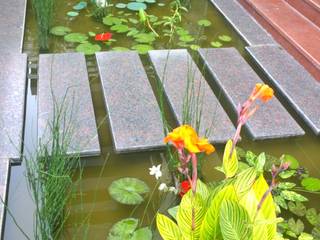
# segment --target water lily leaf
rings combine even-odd
[[[306,177],[308,178],[304,178],[301,182],[301,184],[306,190],[315,192],[320,191],[320,179],[312,177]]]
[[[183,42],[190,42],[194,41],[194,38],[190,35],[183,35],[179,37],[179,40]]]
[[[153,48],[151,45],[142,44],[138,44],[133,46],[132,45],[132,49],[137,51],[140,54],[145,54],[149,51],[154,49]]]
[[[189,35],[189,31],[181,28],[182,29],[178,29],[177,32],[177,34],[181,36],[185,35]]]
[[[305,215],[306,213],[306,207],[300,202],[295,202],[297,203],[291,202],[289,202],[288,205],[290,211],[296,215],[301,217]]]
[[[144,200],[143,195],[149,192],[149,188],[146,184],[146,183],[136,178],[121,178],[111,183],[111,184],[108,189],[110,194],[113,199],[123,204],[132,205],[136,205],[142,203]]]
[[[121,52],[130,51],[130,49],[123,47],[113,47],[112,50],[115,51]]]
[[[156,3],[156,0],[144,0],[144,2],[149,3]]]
[[[131,2],[127,4],[127,8],[130,10],[135,11],[139,11],[141,9],[145,10],[147,9],[147,5],[145,3],[135,2]]]
[[[71,11],[67,12],[67,15],[70,17],[75,17],[79,15],[79,13],[74,11]]]
[[[118,24],[111,27],[112,32],[113,31],[118,32],[116,33],[121,33],[128,32],[130,30],[128,26],[123,24]]]
[[[103,18],[103,23],[106,25],[110,26],[114,25],[118,25],[122,23],[122,20],[119,18],[111,16],[107,16]]]
[[[114,224],[111,228],[107,239],[130,239],[131,235],[132,234],[133,234],[136,229],[138,225],[138,219],[132,218],[126,218]]]
[[[96,33],[91,31],[89,31],[88,34],[90,37],[95,37],[96,35]]]
[[[140,43],[149,43],[155,41],[155,35],[152,33],[142,33],[134,35],[135,41],[139,42]]]
[[[293,157],[293,156],[287,154],[283,154],[285,155],[282,155],[280,159],[284,162],[289,162],[290,164],[290,168],[293,169],[297,169],[299,168],[299,164],[298,160]]]
[[[87,7],[87,3],[88,2],[82,1],[77,4],[73,6],[74,11],[75,10],[79,10],[78,11],[83,9]]]
[[[129,22],[130,22],[134,24],[138,24],[140,22],[138,20],[133,18],[129,18]]]
[[[212,47],[219,48],[223,46],[224,45],[220,42],[218,41],[214,41],[210,43]]]
[[[127,4],[123,3],[118,3],[114,6],[117,8],[122,9],[127,7]],[[118,14],[122,14],[120,13],[118,12]]]
[[[190,44],[190,49],[196,51],[201,48],[200,47],[199,45],[192,44],[191,46]]]
[[[145,228],[141,228],[135,231],[130,239],[131,240],[152,240],[152,232],[149,227],[143,227]]]
[[[206,19],[202,19],[197,22],[199,26],[205,27],[209,27],[211,24],[212,23],[208,20]]]
[[[89,43],[83,43],[77,46],[76,50],[77,52],[81,52],[85,54],[86,55],[93,55],[95,53],[100,51],[101,49],[101,48],[98,44],[94,44],[87,42]]]
[[[220,40],[224,42],[231,42],[232,40],[232,38],[230,36],[226,35],[222,35],[218,37],[219,39]]]
[[[130,30],[127,34],[127,36],[134,36],[138,34],[140,32],[135,28],[130,28]]]
[[[78,43],[82,43],[88,39],[88,36],[84,35],[86,34],[81,33],[70,33],[64,36],[64,40],[68,42]]]
[[[71,32],[71,29],[67,27],[63,26],[56,26],[52,28],[51,27],[50,33],[57,36],[63,36]]]

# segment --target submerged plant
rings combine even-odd
[[[44,51],[49,49],[49,36],[50,30],[52,23],[54,7],[54,0],[32,0],[32,5],[34,10],[37,23],[38,33],[38,38],[39,46],[40,50]]]

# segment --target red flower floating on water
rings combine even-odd
[[[104,33],[98,34],[95,35],[95,40],[98,41],[107,41],[111,39],[112,37],[112,33],[108,32]]]
[[[179,194],[181,198],[185,195],[183,194],[186,194],[191,188],[190,182],[187,180],[183,181],[182,181],[180,185],[180,192]]]

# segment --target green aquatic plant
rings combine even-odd
[[[49,49],[49,32],[52,24],[54,8],[54,0],[32,0],[32,4],[35,15],[35,16],[37,23],[38,37],[39,47],[41,51],[45,51]]]

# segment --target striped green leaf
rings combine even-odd
[[[232,149],[233,145],[233,144],[232,140],[229,140],[226,144],[223,157],[223,169],[226,176],[226,178],[230,178],[234,176],[237,172],[238,168],[238,160],[237,156],[236,149]],[[232,150],[232,155],[231,153]]]
[[[179,229],[177,225],[169,218],[162,214],[158,213],[156,219],[157,227],[159,232],[161,236],[164,240],[180,240],[181,238],[181,234]]]

